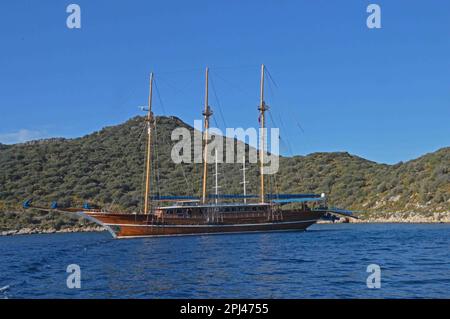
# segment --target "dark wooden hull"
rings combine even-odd
[[[212,222],[208,222],[203,218],[166,218],[164,221],[156,220],[148,215],[138,214],[118,214],[86,211],[79,214],[103,226],[116,238],[131,238],[165,236],[196,235],[205,234],[215,234],[257,232],[280,231],[301,231],[305,230],[323,216],[321,212],[302,211],[287,211],[282,214],[277,216],[261,214],[242,214],[242,216],[228,216]]]

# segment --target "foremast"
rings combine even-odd
[[[265,104],[264,97],[264,89],[265,67],[263,63],[261,66],[260,95],[260,104],[258,108],[260,112],[259,118],[260,126],[260,151],[259,155],[260,159],[260,202],[265,204],[264,176],[264,164],[265,142],[265,113],[268,109],[268,105]]]
[[[207,66],[205,74],[206,79],[205,80],[205,96],[204,111],[202,114],[204,117],[204,136],[203,140],[204,144],[203,157],[203,175],[202,196],[202,203],[205,204],[206,202],[207,175],[207,164],[208,140],[209,118],[213,113],[209,105],[209,69]]]
[[[152,104],[153,79],[153,72],[150,75],[150,80],[149,91],[147,116],[145,120],[147,124],[147,143],[146,166],[146,181],[145,186],[144,209],[144,214],[148,214],[150,210],[151,203],[150,202],[150,187],[151,165],[151,151],[152,139],[151,122],[153,121]]]

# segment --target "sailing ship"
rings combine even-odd
[[[34,207],[41,210],[54,211],[77,214],[104,227],[115,238],[130,238],[164,236],[216,234],[279,231],[303,231],[323,217],[332,215],[351,216],[350,211],[328,207],[325,194],[265,194],[264,156],[265,152],[264,143],[260,143],[259,158],[259,172],[260,178],[259,195],[246,195],[245,164],[245,157],[243,161],[244,187],[244,195],[218,194],[216,181],[216,194],[207,194],[208,155],[208,136],[209,122],[212,112],[208,99],[209,81],[209,69],[206,67],[205,101],[203,115],[204,121],[203,144],[203,163],[202,192],[201,197],[175,196],[151,196],[152,138],[152,124],[154,117],[152,110],[152,102],[154,74],[150,73],[150,81],[147,114],[145,118],[147,129],[147,138],[145,168],[145,190],[143,211],[139,213],[111,212],[100,209],[92,209],[87,203],[81,208],[59,208],[54,201],[50,209],[39,207]],[[259,115],[260,131],[264,134],[265,122],[265,113],[268,109],[264,99],[265,65],[261,66]],[[26,208],[33,207],[30,199],[22,205]],[[221,203],[217,199],[224,199]],[[264,141],[264,135],[260,139]]]

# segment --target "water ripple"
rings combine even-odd
[[[337,225],[315,225],[309,232],[275,233],[213,236],[197,236],[127,240],[112,240],[107,233],[59,234],[0,237],[0,287],[9,286],[7,298],[237,298],[450,298],[450,225],[405,225],[391,224],[369,225],[341,224]],[[66,285],[66,267],[73,263],[80,265],[82,272],[82,289],[68,289]],[[382,270],[382,289],[367,289],[367,266],[373,263],[380,265]]]

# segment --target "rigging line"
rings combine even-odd
[[[191,183],[191,185],[190,186],[189,182],[188,178],[187,178],[185,169],[183,164],[182,163],[178,164],[180,165],[183,175],[184,178],[186,183],[187,188],[192,187],[193,187]],[[193,188],[191,189],[194,190]]]
[[[212,117],[213,120],[216,127],[217,128],[219,128],[218,123],[215,117]]]
[[[213,66],[209,68],[211,69],[248,69],[253,68],[258,69],[260,68],[260,64],[247,64],[249,65],[231,66]]]
[[[189,185],[189,181],[186,175],[186,172],[183,165],[181,164],[180,163],[181,170],[183,173],[184,180],[186,183],[186,185],[189,189],[189,186],[193,187],[191,186],[193,185]],[[186,195],[188,195],[187,193]],[[193,192],[193,189],[192,190]]]
[[[283,139],[280,133],[279,138],[280,142],[287,148],[290,155],[292,156],[294,155],[288,138],[285,141],[284,137]],[[272,115],[272,113],[270,110],[268,111],[270,120],[272,123],[274,127],[278,127]],[[287,135],[287,133],[284,127],[283,127],[284,125],[282,124],[281,117],[280,118],[281,126],[283,130],[284,133],[285,131]],[[281,156],[281,154],[278,154],[278,156]]]
[[[185,170],[183,165],[181,163],[180,166],[182,170],[183,176],[185,180],[186,184],[188,188],[193,186],[192,185],[192,183],[190,186],[189,182],[188,178],[187,178]],[[194,189],[191,190],[194,191]],[[187,193],[186,195],[188,195]]]
[[[138,142],[140,142],[140,139],[141,141],[143,135],[144,135],[146,127],[145,123],[141,123],[140,125],[142,126],[141,131],[138,136]]]
[[[135,97],[136,97],[136,93],[139,86],[137,85],[132,85],[131,89],[128,90],[124,92],[125,94],[120,96],[116,101],[116,103],[110,105],[111,108],[115,110],[120,109],[124,107],[128,107],[129,105],[130,100]]]
[[[230,81],[225,79],[225,78],[221,76],[216,72],[215,71],[215,76],[224,82],[231,87],[240,91],[250,97],[250,95],[253,99],[255,96],[255,94],[251,93],[250,94],[250,90],[247,90],[236,84]]]
[[[162,71],[157,73],[160,74],[173,74],[186,73],[190,72],[199,71],[199,72],[204,70],[204,67],[192,67],[190,68],[183,68],[166,71]],[[242,69],[257,68],[260,66],[256,64],[254,65],[249,65],[251,64],[247,65],[229,66],[215,66],[209,68],[212,69],[210,68],[218,69]]]
[[[268,69],[267,72],[269,80],[268,82],[269,84],[269,90],[270,88],[272,94],[275,95],[273,90],[272,89],[272,83],[277,89],[278,87],[278,85],[273,78],[273,77]],[[291,156],[293,155],[292,148],[288,138],[285,140],[280,137],[280,140],[284,143],[285,143]],[[284,130],[282,131],[287,133],[287,131],[285,127],[280,114],[278,112],[278,117],[280,121],[281,127]],[[297,121],[297,125],[302,131],[304,134],[304,131],[300,124]],[[269,114],[272,120],[273,120],[271,113],[269,109]],[[290,112],[291,114],[293,113],[291,112]]]
[[[182,93],[181,94],[186,96],[188,95],[186,91],[185,90],[188,86],[192,84],[192,82],[187,83],[183,89],[180,88],[176,86],[162,76],[161,77],[158,73],[158,79],[163,82],[168,86],[174,90],[179,92],[178,93],[178,94]]]
[[[191,177],[192,175],[191,182],[191,188],[192,194],[193,196],[198,195],[198,191],[200,188],[201,187],[199,183],[198,184],[198,180],[197,176],[199,171],[199,167],[194,161],[192,164],[192,172]]]
[[[280,114],[278,112],[278,115],[279,121],[283,130],[284,133],[285,131],[287,135],[288,134],[283,121]],[[288,137],[286,140],[289,152],[290,152],[291,156],[293,156],[292,148]],[[280,138],[281,140],[281,137]]]
[[[285,142],[280,135],[280,139],[282,142],[287,144],[289,152],[291,156],[294,156],[289,140],[288,140]],[[294,174],[295,174],[296,179],[299,180],[301,179],[300,171],[297,170]],[[275,176],[275,186],[276,190],[280,191],[281,188],[279,184],[277,184],[277,180]],[[285,130],[283,121],[279,113],[278,115],[282,127],[284,131]],[[271,112],[269,111],[270,119],[273,120]],[[300,125],[301,124],[297,123],[302,130],[303,130]],[[293,114],[292,112],[289,113]]]
[[[186,183],[187,188],[192,187],[192,185],[189,185],[189,181],[188,181],[184,167],[180,162],[180,166]],[[166,137],[164,134],[161,136],[162,144],[165,145],[166,145]],[[158,184],[160,181],[160,174],[159,170],[157,170],[158,176]],[[155,120],[155,138],[156,136],[156,118]],[[159,194],[161,194],[161,190],[159,186],[158,188]],[[156,156],[158,156],[159,152],[158,154],[156,150]],[[159,161],[157,159],[158,163],[159,165]],[[156,148],[156,143],[155,146]],[[157,168],[159,168],[158,166]],[[159,143],[158,144],[159,146]]]
[[[159,195],[159,188],[158,163],[158,150],[157,143],[158,137],[156,125],[156,117],[153,117],[153,121],[154,122],[149,125],[153,125],[153,132],[152,138],[155,142],[151,144],[153,148],[151,153],[153,158],[154,155],[155,161],[151,160],[152,165],[153,179],[151,175],[150,179],[150,183],[154,182],[153,183],[153,194],[155,195]]]
[[[271,95],[272,98],[275,98],[275,92],[277,92],[273,89],[272,85],[277,89],[278,89],[278,85],[277,84],[274,80],[266,66],[266,70],[268,77],[269,81],[267,81],[268,85]]]
[[[295,122],[296,126],[300,129],[301,133],[305,134],[305,131],[297,118],[296,114],[293,113],[292,110],[289,109],[289,114],[290,112],[291,117]]]
[[[273,83],[276,88],[278,88],[278,86],[276,82],[274,80],[267,66],[265,66],[265,71],[267,72],[269,80]]]
[[[172,74],[187,73],[191,73],[194,71],[198,71],[200,72],[204,70],[204,67],[202,66],[200,67],[195,67],[185,68],[175,69],[167,71],[158,72],[158,74],[167,74],[165,75]]]
[[[141,204],[141,212],[145,211],[144,210],[144,200],[143,200],[145,196],[145,178],[146,172],[145,165],[143,165],[143,171],[141,183],[141,194],[140,198]],[[138,146],[140,149],[141,144],[140,143],[143,135],[147,128],[147,127],[146,123],[143,123],[141,124],[143,128],[140,136],[138,142]],[[144,164],[145,162],[146,156],[146,152],[144,152],[143,161]]]
[[[222,181],[224,185],[226,185],[228,181],[228,178],[226,173],[222,171],[219,167],[223,166],[221,165],[219,166],[218,167],[218,171],[219,175],[222,175]],[[226,137],[222,135],[215,135],[214,134],[214,139],[218,138],[222,138],[225,143],[225,141]],[[217,128],[218,126],[218,125],[217,121],[213,116],[212,118],[216,126]],[[208,174],[209,179],[210,179],[213,174]],[[213,136],[211,133],[210,137],[212,137]],[[222,165],[223,163],[223,157],[222,158]],[[208,172],[210,172],[210,169],[208,169]],[[223,155],[224,157],[224,154],[222,154]],[[206,140],[205,142],[207,142]]]
[[[104,209],[109,210],[112,208],[116,201],[116,199],[112,199],[114,200],[110,203],[103,203]],[[143,128],[142,129],[140,133],[138,135],[138,140],[137,138],[138,143],[137,144],[139,149],[140,144],[139,142],[141,141],[143,134],[145,131],[145,125],[143,125],[141,124]],[[91,178],[94,173],[98,173],[94,170],[87,174],[86,175],[87,178]],[[99,149],[102,151],[106,151],[107,149],[107,147],[103,147],[101,145]],[[83,199],[89,202],[90,202],[90,199],[89,198],[85,198]],[[145,169],[144,171],[142,185],[144,182]],[[109,180],[111,179],[106,179],[106,183]],[[93,203],[97,203],[98,205],[98,201]],[[141,198],[143,197],[142,195]]]
[[[160,102],[163,113],[163,115],[167,115],[164,104],[162,100],[158,86],[156,81],[155,80],[153,81],[154,83],[157,94],[159,102]],[[156,126],[156,119],[155,121],[155,128]]]
[[[275,98],[275,91],[273,90],[271,81],[267,81],[268,86],[271,94],[271,98]]]
[[[271,110],[266,111],[268,112],[270,120],[273,126],[271,127],[278,127],[278,126],[275,121],[272,115],[272,114]]]
[[[296,170],[295,175],[296,179],[301,180],[301,178],[300,171]],[[294,156],[288,139],[287,141],[287,145],[291,156]],[[282,119],[279,113],[278,115],[282,126],[284,126]],[[280,135],[280,139],[284,144],[284,140],[283,138],[282,140]],[[279,186],[276,185],[276,188],[280,187]],[[271,113],[269,110],[269,114],[272,114]],[[271,119],[273,117],[270,115]],[[290,113],[292,114],[291,110]],[[297,123],[298,125],[300,124],[298,123]],[[284,127],[283,130],[285,130]],[[301,126],[300,127],[301,129]]]
[[[225,119],[223,115],[221,104],[217,94],[217,92],[214,84],[213,77],[210,77],[211,86],[219,109],[219,113],[225,128],[229,126],[226,125]]]
[[[183,175],[184,179],[186,183],[187,188],[192,187],[192,192],[194,189],[192,183],[190,186],[189,182],[188,178],[187,178],[184,166],[181,162],[180,164],[178,164],[181,168]],[[163,143],[164,145],[166,144],[165,141],[165,137],[161,138],[163,139]]]
[[[222,174],[223,178],[222,178],[224,182],[227,182],[228,181],[227,176],[228,175],[223,172],[219,173]],[[223,144],[221,145],[226,145],[226,136],[220,135],[220,138],[224,139],[223,140]],[[212,117],[214,122],[216,126],[217,128],[218,126],[218,124],[215,118],[213,117]],[[222,154],[222,164],[223,162],[223,156],[226,154]],[[214,138],[218,138],[218,134],[217,136],[216,134]]]
[[[115,199],[110,203],[102,203],[105,205],[103,205],[105,210],[111,210],[116,201],[117,200]],[[104,179],[104,183],[105,185],[107,184],[111,181],[112,177],[107,177]],[[139,141],[141,138],[143,134],[143,132],[141,132],[138,136],[138,144],[139,146]],[[87,174],[87,178],[88,176],[89,178],[95,173],[94,169],[91,173]],[[100,150],[103,151],[104,151],[108,148],[100,146]],[[106,139],[106,138],[101,141],[102,145],[103,143]],[[88,200],[87,198],[86,200]]]
[[[213,138],[219,138],[219,137],[223,139],[223,145],[225,144],[226,146],[226,136],[222,135],[218,136],[220,135],[214,135],[215,137]],[[228,181],[227,176],[228,175],[222,172],[223,178],[222,178],[224,182],[227,182]],[[216,126],[217,128],[218,126],[218,125],[217,121],[215,117],[212,117],[214,122]],[[223,158],[224,154],[222,154],[222,160],[223,162]],[[211,135],[212,137],[212,134]]]
[[[157,143],[154,144],[155,162],[155,172],[156,172],[155,176],[155,180],[157,195],[159,195],[161,194],[160,185],[160,180],[159,161],[159,155],[158,150]],[[155,141],[158,141],[158,134],[157,127],[156,118],[155,116],[154,121]]]
[[[276,83],[267,67],[266,68],[266,69],[270,82],[272,82],[277,89],[278,87],[277,83]],[[301,130],[302,133],[306,133],[305,132],[299,121],[297,119],[296,123],[297,127]],[[295,119],[296,118],[292,112],[291,110],[290,112],[291,114],[293,119]],[[281,118],[279,114],[279,116],[281,122]]]
[[[297,120],[296,123],[298,127],[302,132],[302,133],[306,133],[305,132],[303,128]]]
[[[272,124],[272,127],[279,127],[276,123],[272,115],[272,112],[269,110],[268,109],[269,118]],[[285,143],[284,138],[283,140],[280,134],[279,139],[280,141],[288,147],[289,150],[289,146]],[[282,154],[278,154],[279,157]]]
[[[289,153],[292,156],[293,155],[291,150],[290,149],[289,144],[280,136],[279,138],[284,147],[286,147],[287,148]]]
[[[155,171],[157,172],[157,177],[158,189],[159,195],[161,195],[160,180],[160,167],[158,166],[157,165]],[[190,185],[185,172],[184,166],[181,163],[180,166],[187,186],[188,188],[191,186],[192,188],[192,185]],[[156,164],[159,165],[159,157],[158,153],[157,146],[159,146],[159,143],[155,143],[155,156],[157,157],[156,162]],[[166,137],[163,133],[161,136],[161,140],[163,145],[166,145]],[[158,140],[157,138],[156,123],[156,116],[155,118],[155,139]]]

